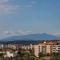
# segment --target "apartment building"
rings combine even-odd
[[[49,53],[50,55],[51,51],[51,45],[50,45],[45,42],[41,43],[37,45],[34,45],[34,48],[35,56],[39,57],[38,56],[38,54],[41,53],[45,54]]]
[[[57,53],[55,52],[60,52],[60,43],[58,42],[59,43],[55,42],[42,42],[44,43],[40,43],[36,45],[34,45],[34,48],[35,56],[39,57],[38,56],[38,54],[41,53],[46,54],[50,54],[54,52]]]
[[[53,45],[52,48],[52,52],[57,52],[55,53],[60,52],[60,45]]]

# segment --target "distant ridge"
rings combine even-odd
[[[31,34],[18,36],[11,36],[1,40],[4,41],[9,41],[22,40],[27,40],[25,41],[34,40],[32,41],[36,40],[34,41],[39,40],[59,40],[60,38],[60,37],[55,36],[50,34],[44,33],[40,34]]]

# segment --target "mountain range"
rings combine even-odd
[[[59,40],[60,38],[60,37],[53,35],[45,33],[41,33],[43,34],[31,34],[25,35],[13,36],[8,37],[4,39],[1,40],[4,41],[10,41],[23,40],[27,40],[25,41],[34,40],[32,41],[36,40],[34,41],[39,40]]]

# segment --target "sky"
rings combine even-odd
[[[56,34],[60,34],[60,0],[0,0],[0,38],[3,37],[13,35],[21,35],[24,34],[22,35],[36,33],[41,33]]]

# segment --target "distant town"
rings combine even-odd
[[[53,56],[54,54],[54,57],[56,53],[57,56],[60,55],[60,40],[43,40],[41,41],[36,42],[33,44],[31,43],[27,44],[21,44],[17,43],[19,44],[15,43],[17,44],[14,43],[10,44],[12,43],[7,43],[5,44],[1,43],[0,46],[0,56],[4,57],[3,58],[3,60],[9,58],[11,58],[13,60],[14,57],[19,57],[19,56],[22,57],[23,57],[27,54],[31,56],[35,56],[34,57],[33,59],[31,58],[30,60],[39,60],[41,58],[39,57],[48,56]],[[48,58],[46,58],[46,60],[50,59],[50,57]],[[24,57],[28,59],[25,59],[26,60],[30,59],[26,57]],[[28,41],[26,42],[28,43]],[[19,58],[18,60],[20,60]],[[21,55],[22,55],[23,56],[21,56]],[[15,58],[15,59],[16,59],[17,58]],[[59,59],[60,59],[60,58],[59,57]],[[23,60],[24,60],[24,59],[23,59]]]

